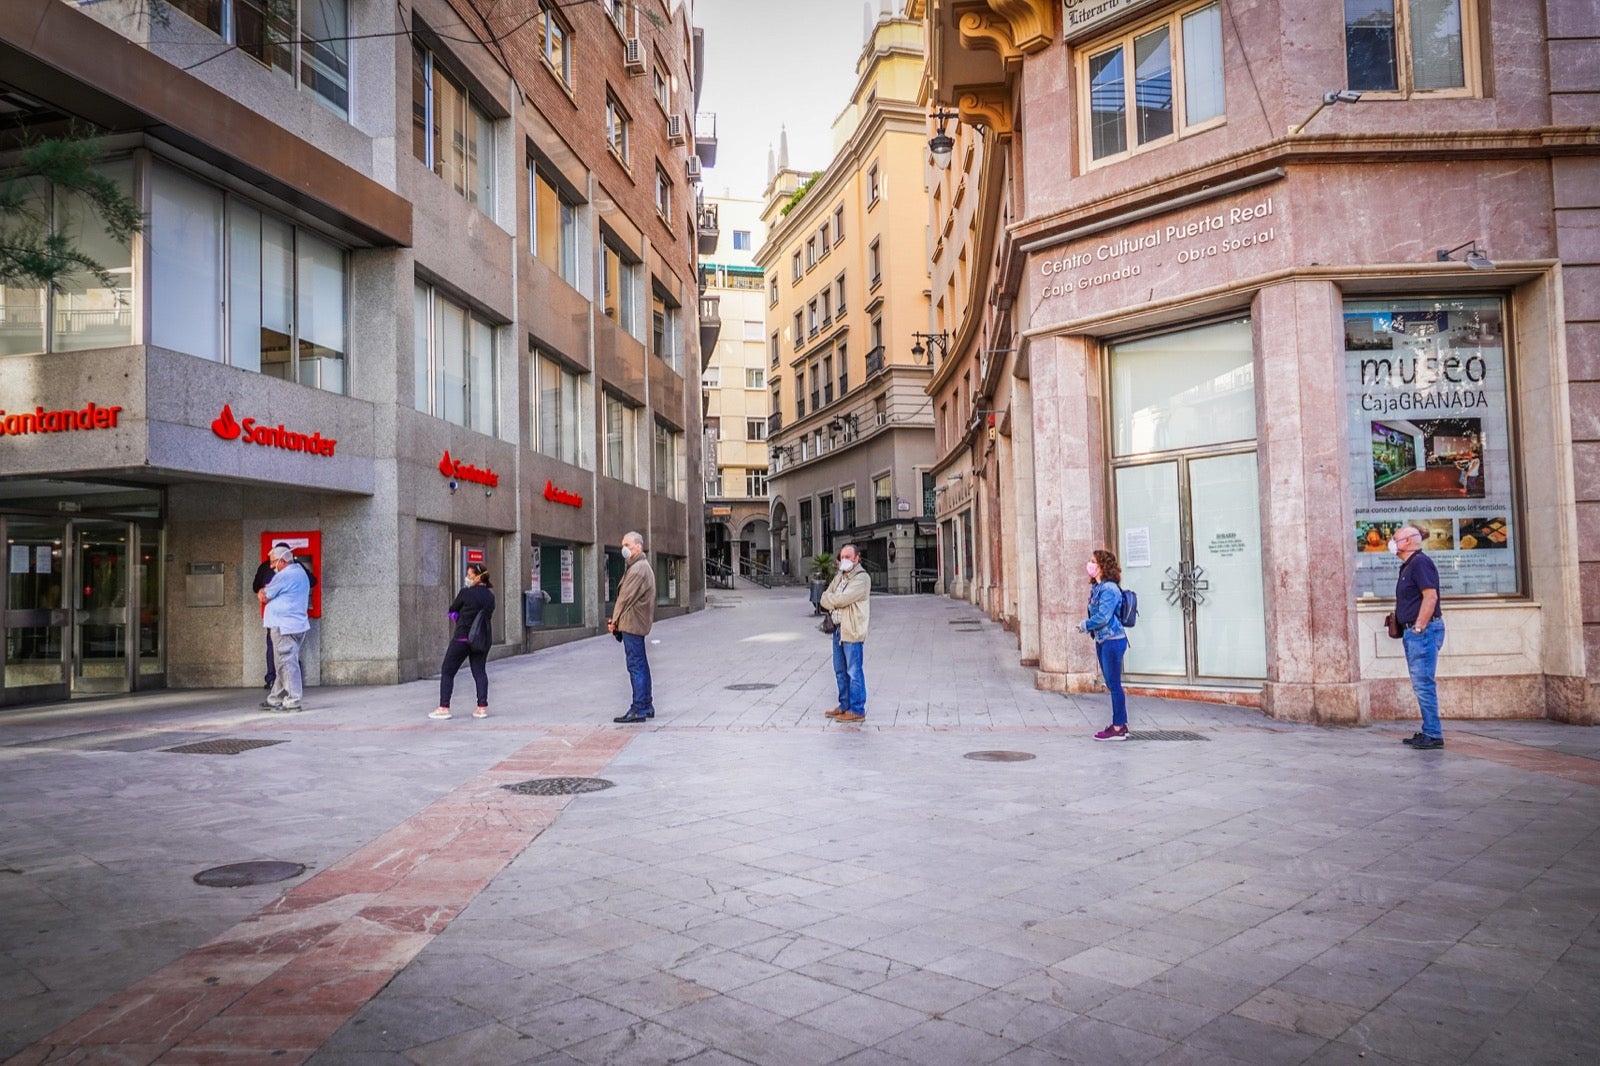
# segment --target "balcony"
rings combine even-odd
[[[697,252],[701,255],[711,255],[716,253],[720,235],[719,216],[719,205],[700,203],[697,207]]]
[[[885,347],[880,345],[866,352],[866,372],[869,380],[886,370]]]
[[[767,425],[767,432],[769,439],[781,429],[782,425],[782,419],[781,412],[773,412],[768,416]]]
[[[720,310],[720,296],[713,294],[702,294],[699,299],[699,335],[702,360],[702,371],[708,365],[719,338],[721,329]]]
[[[704,167],[712,167],[716,165],[717,148],[716,113],[697,113],[695,121],[695,152]]]
[[[810,394],[810,407],[812,411],[818,411],[822,405],[820,401],[820,390],[813,389]]]

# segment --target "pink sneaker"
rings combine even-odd
[[[1093,735],[1093,739],[1097,741],[1125,741],[1128,736],[1128,730],[1126,726],[1110,725]]]

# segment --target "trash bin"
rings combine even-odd
[[[544,621],[544,606],[548,599],[548,594],[539,589],[534,589],[523,592],[523,623],[525,627],[535,627],[542,626]]]
[[[820,602],[822,595],[826,588],[827,584],[826,580],[819,576],[813,576],[810,581],[810,598],[815,614],[821,614],[822,610]]]

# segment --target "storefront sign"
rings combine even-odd
[[[481,484],[490,488],[498,487],[498,474],[491,469],[478,467],[454,460],[446,449],[438,466],[439,471],[444,477]]]
[[[47,410],[37,405],[33,412],[18,414],[0,410],[0,436],[20,436],[29,434],[117,428],[118,413],[124,408],[119,406],[99,407],[91,401],[79,410]]]
[[[1123,566],[1127,568],[1138,568],[1152,566],[1150,532],[1149,527],[1130,527],[1124,530],[1124,551]]]
[[[1388,542],[1402,526],[1414,526],[1423,534],[1423,548],[1439,569],[1442,595],[1518,593],[1517,522],[1514,510],[1502,306],[1498,298],[1350,301],[1344,307],[1345,375],[1358,594],[1378,598],[1392,597],[1399,562],[1388,550]]]
[[[559,489],[553,485],[553,481],[547,479],[543,494],[544,498],[549,501],[564,504],[579,509],[583,503],[583,497],[578,494]]]
[[[1088,291],[1110,283],[1136,278],[1169,264],[1181,266],[1205,262],[1275,241],[1280,205],[1270,196],[1222,208],[1210,208],[1198,218],[1154,222],[1146,229],[1117,236],[1090,237],[1062,254],[1039,262],[1040,299]]]
[[[256,419],[249,417],[237,422],[229,405],[225,403],[218,418],[211,423],[212,431],[221,439],[300,452],[322,457],[333,457],[337,442],[333,438],[323,438],[318,431],[308,435],[286,429],[282,423],[272,426],[259,424]]]
[[[1155,0],[1063,0],[1063,41],[1070,41],[1094,32],[1102,26],[1120,16],[1139,8],[1150,6]]]
[[[560,584],[560,603],[565,604],[574,603],[575,595],[574,555],[573,549],[562,548],[560,552],[559,578]]]

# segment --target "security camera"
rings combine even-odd
[[[1322,97],[1324,105],[1331,106],[1339,102],[1350,103],[1358,102],[1362,96],[1361,92],[1348,89],[1342,90],[1325,92]]]
[[[459,487],[457,479],[451,479],[448,483],[448,488],[451,493],[455,493]]]

